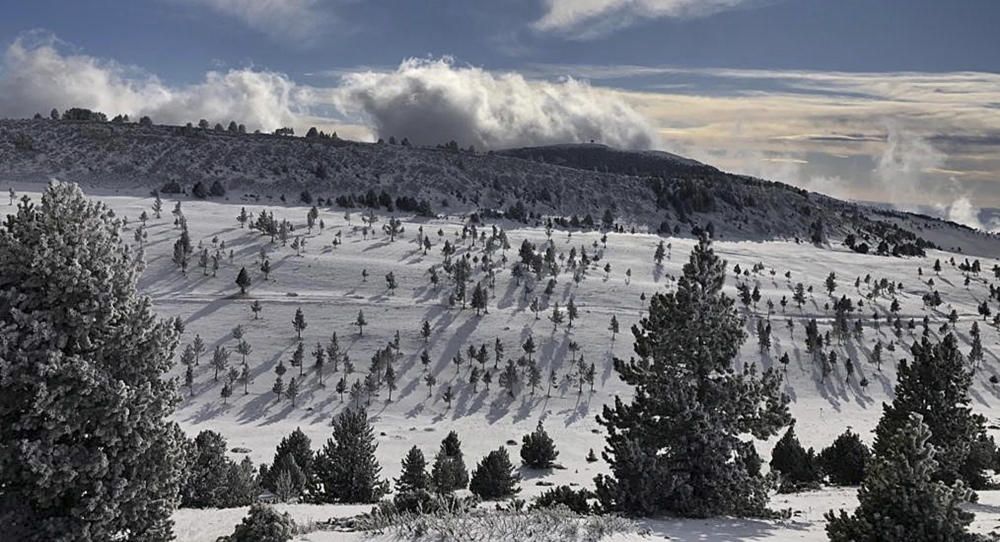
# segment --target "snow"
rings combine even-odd
[[[368,409],[378,436],[378,457],[385,477],[396,478],[405,450],[416,444],[430,460],[449,429],[458,431],[469,470],[489,451],[506,445],[515,461],[521,437],[542,421],[558,447],[560,468],[547,472],[523,471],[522,497],[529,498],[547,488],[536,483],[592,485],[593,476],[606,470],[604,462],[586,463],[587,451],[603,449],[603,432],[594,419],[603,404],[629,392],[612,371],[611,358],[631,355],[631,327],[644,313],[641,292],[648,296],[671,286],[695,241],[689,238],[669,238],[672,248],[661,270],[652,263],[658,236],[609,233],[606,251],[592,247],[601,234],[555,231],[552,238],[559,253],[584,245],[589,255],[604,252],[579,285],[564,270],[551,302],[574,299],[581,312],[572,329],[552,326],[544,309],[537,321],[509,274],[510,265],[500,273],[487,316],[446,306],[447,281],[437,290],[429,284],[427,269],[443,260],[440,251],[444,238],[466,248],[456,236],[462,225],[457,218],[418,220],[404,216],[405,236],[392,243],[383,234],[363,239],[357,210],[347,224],[343,210],[319,209],[326,228],[305,234],[306,207],[239,201],[234,196],[230,202],[182,200],[193,243],[211,247],[215,235],[236,253],[232,262],[224,258],[217,277],[204,276],[194,257],[186,278],[171,262],[172,244],[179,235],[170,214],[175,200],[165,198],[163,219],[149,219],[145,271],[139,286],[162,316],[180,316],[186,324],[180,347],[200,333],[209,352],[197,367],[193,397],[186,391],[174,417],[191,437],[205,428],[222,433],[232,448],[246,448],[255,464],[271,460],[277,443],[298,426],[310,437],[315,450],[330,436],[329,422],[345,405],[333,390],[338,378],[327,369],[326,388],[317,384],[309,353],[335,331],[357,368],[349,383],[365,374],[371,355],[400,332],[402,359],[396,365],[399,388],[388,403],[384,390]],[[980,320],[985,358],[973,381],[973,407],[995,425],[1000,409],[1000,391],[988,379],[1000,373],[997,330],[979,319],[975,308],[987,295],[995,259],[981,259],[983,273],[966,289],[961,273],[946,260],[965,256],[932,250],[925,258],[886,258],[790,242],[721,242],[714,247],[730,263],[726,291],[736,298],[732,268],[762,263],[766,271],[748,277],[761,288],[760,313],[771,298],[774,349],[761,357],[751,321],[741,359],[771,367],[784,351],[791,357],[786,386],[802,445],[822,449],[849,426],[869,442],[883,403],[891,399],[897,360],[905,356],[904,347],[885,353],[881,373],[867,359],[877,338],[886,344],[895,339],[883,316],[878,333],[867,321],[863,342],[836,346],[841,361],[847,353],[855,358],[856,373],[848,381],[842,364],[824,380],[804,348],[805,320],[816,317],[823,332],[834,318],[822,283],[832,270],[837,276],[837,294],[858,299],[854,277],[888,278],[905,286],[898,297],[904,322],[930,314],[933,336],[952,308],[959,312],[958,338],[967,352],[971,321]],[[775,497],[773,506],[797,511],[790,521],[725,520],[645,520],[654,540],[824,540],[822,513],[832,508],[853,506],[854,488]],[[581,355],[598,367],[594,392],[577,393],[576,384],[566,384],[546,398],[544,387],[531,396],[527,389],[511,400],[498,388],[496,372],[489,392],[468,386],[468,358],[457,375],[451,358],[470,344],[504,342],[505,358],[521,356],[519,344],[532,333],[543,375],[553,366],[562,377],[572,367],[569,341],[579,342]],[[254,350],[248,360],[253,382],[246,396],[239,384],[225,405],[208,360],[216,344],[234,349],[231,329],[241,324]],[[295,407],[271,393],[278,359],[288,362],[297,342],[291,318],[298,307],[305,313],[306,378]],[[262,208],[293,221],[308,243],[303,256],[235,223],[241,205],[255,216]],[[176,512],[178,540],[212,540],[231,531],[246,509]],[[129,217],[128,241],[143,209],[151,215],[151,198],[132,193],[97,193],[117,214]],[[301,522],[355,514],[370,507],[281,505]],[[980,492],[975,530],[988,531],[1000,521],[1000,492]],[[438,383],[429,398],[418,356],[425,346],[418,330],[425,319],[434,330],[427,346]],[[541,228],[511,228],[509,259],[513,264],[522,238],[542,245],[547,237]],[[932,277],[946,304],[928,313],[920,300]],[[797,281],[815,288],[802,310],[795,308],[790,289]],[[254,281],[245,297],[233,282],[241,266],[246,266]],[[273,270],[267,282],[259,271],[256,258],[261,247],[267,249]],[[426,256],[413,241],[421,224],[435,246]],[[355,540],[356,534],[310,533],[299,540]],[[607,327],[612,314],[620,321],[621,332],[613,343]],[[390,296],[383,276],[393,271],[400,287]],[[362,309],[369,324],[360,337],[353,322]],[[450,383],[457,398],[449,409],[440,396]],[[255,321],[249,307],[254,299],[263,303],[261,318]],[[873,302],[884,317],[892,300],[884,297]],[[35,199],[42,185],[17,184]],[[757,444],[766,459],[775,440]],[[938,278],[931,269],[939,257],[945,269]],[[343,232],[343,245],[330,246],[336,232]],[[869,321],[872,309],[867,300],[860,313]],[[783,294],[789,301],[786,315],[777,303]],[[790,317],[795,323],[793,339],[784,322]],[[0,214],[12,210],[3,196]],[[603,265],[612,263],[610,278],[605,279]],[[858,384],[863,375],[871,382],[864,390]],[[532,293],[544,300],[542,283]],[[289,366],[285,383],[299,370]],[[176,367],[173,374],[183,380],[183,367]],[[240,363],[234,351],[230,363]]]

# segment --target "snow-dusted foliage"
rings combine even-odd
[[[178,497],[181,463],[181,437],[176,424],[167,420],[177,401],[174,383],[162,377],[170,369],[177,336],[171,322],[154,317],[149,300],[136,294],[137,263],[119,235],[119,222],[105,205],[87,201],[75,185],[53,183],[37,203],[24,200],[0,228],[0,490],[0,531],[5,539],[28,541],[170,540],[170,515]]]
[[[735,366],[735,360],[746,337],[732,299],[721,292],[725,279],[725,264],[714,252],[708,237],[703,237],[693,251],[674,292],[658,293],[651,298],[649,313],[634,329],[636,358],[615,361],[615,368],[623,380],[636,388],[631,404],[617,396],[613,405],[606,405],[598,421],[608,429],[608,445],[604,456],[611,466],[612,476],[599,475],[596,480],[598,495],[604,508],[639,515],[665,513],[697,517],[720,515],[759,515],[765,512],[770,484],[767,479],[747,468],[744,458],[749,454],[740,437],[768,438],[789,422],[788,399],[781,391],[781,376],[772,367],[759,375],[755,365]]]
[[[832,542],[906,542],[918,540],[955,542],[981,540],[980,536],[968,533],[967,529],[974,516],[958,506],[973,499],[973,493],[960,480],[949,486],[942,482],[933,480],[939,467],[935,457],[938,450],[929,442],[933,438],[930,429],[919,414],[912,414],[897,431],[883,440],[882,451],[866,475],[858,494],[859,506],[852,516],[841,510],[839,514],[827,513],[827,532]]]

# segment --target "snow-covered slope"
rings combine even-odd
[[[231,196],[229,203],[181,199],[194,244],[211,249],[225,242],[224,258],[215,278],[193,263],[186,277],[171,262],[172,246],[179,234],[169,213],[175,200],[165,200],[163,219],[149,219],[145,251],[147,266],[139,286],[163,316],[180,316],[186,324],[182,345],[201,335],[211,352],[216,346],[235,347],[231,329],[240,324],[253,350],[247,361],[253,380],[245,395],[241,387],[225,402],[206,353],[196,368],[195,384],[174,415],[190,435],[207,428],[221,432],[233,447],[246,448],[254,462],[270,461],[277,441],[299,426],[320,446],[329,436],[329,420],[350,401],[346,393],[342,401],[333,387],[342,375],[350,383],[364,376],[373,353],[399,335],[401,357],[397,364],[398,386],[390,402],[384,388],[368,408],[379,436],[378,458],[387,477],[396,477],[404,451],[415,444],[431,456],[449,429],[459,431],[469,466],[489,451],[505,445],[516,459],[521,436],[542,420],[559,447],[561,469],[547,472],[524,471],[523,494],[529,497],[545,489],[538,482],[588,486],[605,465],[584,460],[590,448],[600,453],[605,439],[595,417],[613,396],[630,394],[612,370],[611,358],[631,355],[630,327],[644,314],[644,296],[671,288],[695,241],[673,236],[664,266],[653,265],[654,248],[661,238],[655,235],[610,233],[604,248],[598,232],[552,232],[556,252],[568,257],[572,247],[599,256],[579,283],[563,271],[551,296],[544,295],[541,283],[528,296],[511,276],[509,264],[499,268],[487,315],[446,305],[448,284],[430,285],[428,268],[441,263],[444,239],[479,257],[483,247],[461,240],[462,221],[454,216],[430,220],[402,216],[406,232],[397,240],[362,234],[359,213],[320,209],[325,228],[306,233],[306,206],[265,205]],[[948,261],[966,256],[931,250],[925,258],[880,257],[790,241],[719,241],[714,247],[729,262],[728,292],[735,297],[734,265],[746,270],[761,266],[740,279],[763,294],[759,305],[743,308],[749,337],[741,352],[743,361],[771,367],[784,352],[790,354],[786,387],[803,445],[823,448],[849,426],[869,440],[884,401],[891,399],[896,367],[912,337],[905,329],[897,339],[886,322],[892,297],[867,298],[866,276],[903,284],[897,297],[903,322],[928,316],[935,337],[952,308],[958,312],[957,334],[967,351],[971,322],[979,320],[986,355],[973,386],[974,408],[995,424],[1000,413],[1000,389],[988,379],[1000,373],[999,332],[980,319],[975,308],[987,297],[996,259],[981,258],[982,273],[965,286],[961,272]],[[841,361],[852,358],[856,369],[850,377],[842,363],[825,379],[804,348],[804,323],[817,318],[821,331],[829,329],[833,316],[823,282],[832,271],[838,279],[835,294],[864,299],[864,338],[832,345]],[[534,354],[544,375],[556,370],[558,382],[551,392],[522,389],[512,398],[498,388],[492,353],[497,338],[504,346],[504,359],[523,355],[520,346],[530,334],[539,348]],[[293,221],[307,244],[303,255],[240,226],[234,221],[242,205],[255,214],[263,209]],[[301,335],[307,351],[300,395],[294,405],[271,392],[279,359],[289,366],[284,382],[300,373],[288,363],[298,342],[291,323],[296,310],[301,308],[309,325]],[[322,386],[309,355],[318,343],[326,344],[334,331],[357,369],[350,375],[328,369]],[[136,226],[140,212],[150,213],[150,197],[91,191]],[[492,356],[485,366],[495,376],[489,390],[468,384],[470,365],[466,348],[486,344]],[[523,239],[539,245],[548,242],[545,229],[498,222],[508,233],[511,263]],[[753,333],[758,319],[768,317],[767,302],[772,301],[773,348],[762,356]],[[580,308],[580,317],[571,328],[547,320],[555,302],[564,307],[571,298]],[[574,357],[582,357],[598,371],[593,391],[574,382]],[[931,277],[945,302],[938,310],[925,310],[921,298]],[[869,361],[875,342],[896,343],[896,351],[886,351],[880,371]],[[800,282],[815,289],[800,311],[792,301],[791,287]],[[233,280],[244,265],[254,279],[247,296],[241,296]],[[666,522],[655,527],[664,535],[689,532],[698,525]],[[434,245],[426,256],[414,241],[420,226]],[[267,281],[257,268],[261,250],[267,254],[273,269]],[[769,524],[761,529],[779,539],[796,532]],[[613,314],[623,330],[613,342],[608,327]],[[361,310],[369,324],[361,335],[353,324]],[[392,271],[400,287],[389,293],[384,276]],[[40,185],[16,184],[17,191],[37,194]],[[433,332],[426,342],[418,333],[425,319]],[[456,398],[449,407],[441,396],[449,384]],[[534,296],[541,300],[540,320],[529,309]],[[426,348],[432,362],[425,371],[418,358]],[[255,300],[264,307],[258,320],[249,308]],[[765,458],[774,442],[761,442],[757,447]],[[931,269],[936,258],[945,266],[939,277]],[[458,351],[465,357],[461,367],[452,363]],[[436,376],[434,387],[426,386],[425,374]],[[9,211],[7,198],[1,199],[0,214]],[[809,511],[815,522],[822,511]],[[790,301],[782,311],[780,298]],[[235,352],[230,363],[240,365]]]

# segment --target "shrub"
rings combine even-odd
[[[176,194],[183,193],[184,189],[176,180],[172,180],[167,182],[161,187],[160,192],[164,194]]]
[[[203,199],[207,198],[209,194],[208,190],[202,182],[198,180],[192,188],[192,195],[198,198]]]
[[[287,513],[279,513],[271,507],[259,503],[251,506],[247,516],[236,526],[232,535],[220,538],[218,542],[289,542],[295,533],[295,526],[293,521]]]
[[[551,468],[559,453],[556,449],[553,441],[544,429],[540,420],[535,431],[524,436],[522,440],[523,443],[520,452],[520,456],[524,465],[535,469]]]
[[[588,500],[595,497],[594,493],[586,489],[575,490],[568,486],[563,485],[552,488],[544,492],[537,497],[531,506],[532,509],[554,507],[554,506],[563,505],[567,507],[572,511],[581,514],[587,514],[591,512],[592,508]]]
[[[226,190],[220,181],[216,180],[212,183],[209,191],[210,195],[214,197],[224,197],[226,194]]]

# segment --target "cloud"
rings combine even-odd
[[[353,139],[371,140],[379,136],[407,137],[416,143],[437,144],[451,140],[485,149],[594,140],[622,148],[659,148],[700,160],[726,170],[786,182],[837,197],[890,203],[907,208],[935,204],[942,213],[962,196],[980,207],[1000,207],[1000,121],[995,104],[1000,103],[1000,73],[855,73],[619,66],[531,67],[531,76],[456,65],[452,60],[408,60],[395,67],[341,69],[302,85],[282,73],[255,69],[212,70],[195,84],[172,85],[141,69],[76,52],[49,35],[34,33],[13,41],[0,58],[0,116],[22,117],[75,106],[100,110],[108,114],[150,115],[155,122],[182,124],[204,118],[212,123],[233,120],[264,131],[290,125],[300,134],[312,126]]]
[[[321,35],[319,31],[325,24],[333,21],[329,13],[320,9],[319,0],[173,0],[173,1],[206,7],[222,15],[236,19],[246,26],[264,34],[277,41],[288,42],[304,46],[313,46]]]
[[[388,72],[368,71],[344,75],[337,97],[343,109],[364,116],[381,136],[407,137],[416,143],[433,144],[454,140],[463,145],[473,144],[478,148],[497,148],[575,142],[595,141],[622,148],[647,149],[658,144],[655,132],[641,115],[616,92],[594,87],[569,77],[556,82],[528,80],[516,73],[494,73],[474,67],[458,67],[450,59],[430,60],[409,59],[403,62],[396,70]]]
[[[642,19],[665,18],[691,18],[702,17],[759,2],[751,0],[545,0],[546,10],[542,17],[534,22],[532,26],[539,31],[573,32],[576,38],[585,39],[602,35],[624,27]]]
[[[303,131],[310,120],[309,108],[314,99],[314,89],[298,85],[281,73],[243,69],[207,73],[201,83],[183,86],[171,86],[140,70],[82,54],[63,54],[56,39],[50,36],[31,35],[17,39],[6,50],[0,75],[0,115],[24,117],[54,108],[85,107],[111,114],[126,113],[132,116],[149,115],[157,122],[181,124],[205,119],[225,123],[231,120],[246,124],[249,129],[271,130],[285,125]],[[328,124],[335,119],[325,119]]]

